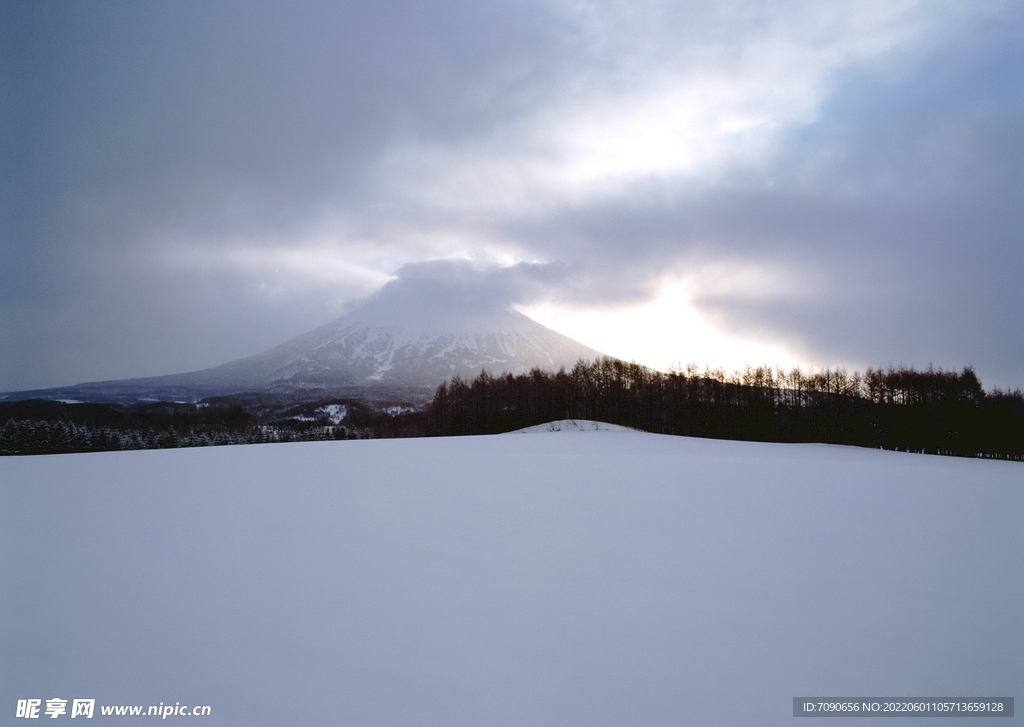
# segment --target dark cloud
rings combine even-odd
[[[444,285],[497,304],[548,299],[574,306],[609,306],[650,300],[669,276],[688,278],[700,309],[725,329],[798,341],[816,361],[975,365],[988,383],[1024,384],[1024,346],[1020,335],[1024,162],[1024,9],[996,1],[975,9],[925,2],[904,11],[882,2],[797,3],[776,9],[754,2],[593,4],[391,0],[372,4],[300,3],[10,2],[0,8],[1,42],[0,390],[199,369],[266,348],[336,316],[392,274],[404,285]],[[794,290],[703,280],[703,270],[767,270]],[[681,152],[671,144],[692,136],[693,149]]]
[[[24,204],[53,211],[55,206],[108,202],[138,225],[178,222],[183,227],[265,228],[279,224],[285,230],[326,201],[359,203],[364,170],[388,141],[401,134],[457,138],[486,124],[495,107],[474,99],[471,90],[541,40],[542,13],[508,13],[498,4],[485,11],[479,4],[450,2],[433,6],[393,0],[367,6],[327,3],[141,3],[101,2],[84,5],[10,3],[5,13],[10,41],[7,71],[15,110],[6,127],[11,168],[20,184],[13,190]]]
[[[443,309],[450,309],[453,305],[473,309],[487,310],[532,302],[564,282],[566,275],[565,266],[559,263],[538,264],[520,263],[509,266],[483,266],[466,261],[444,259],[405,264],[395,272],[395,277],[370,297],[407,298],[411,301],[410,309],[429,306],[436,301]]]
[[[54,384],[71,379],[147,374],[211,364],[282,340],[338,311],[293,294],[286,312],[258,291],[266,281],[240,275],[167,267],[158,248],[200,240],[202,254],[244,238],[251,245],[297,237],[323,208],[360,210],[373,201],[366,168],[394,138],[425,136],[457,139],[485,126],[492,115],[517,113],[498,91],[529,93],[536,51],[549,36],[543,7],[463,2],[430,4],[389,0],[369,5],[314,2],[123,3],[4,3],[0,25],[4,28],[2,162],[4,203],[0,280],[4,348],[0,388]],[[315,290],[326,300],[363,293],[358,287],[331,291]],[[192,339],[190,356],[170,341]],[[488,88],[499,100],[477,98],[479,87]]]
[[[576,305],[592,305],[610,299],[635,302],[653,294],[649,283],[668,268],[685,272],[715,260],[786,268],[807,283],[808,292],[789,296],[775,291],[759,296],[746,289],[701,291],[698,278],[696,304],[723,329],[800,340],[816,360],[873,365],[904,362],[916,365],[977,366],[989,381],[1005,386],[1024,382],[1024,338],[1014,333],[1024,312],[1024,289],[1018,282],[1024,261],[1024,94],[1020,12],[982,44],[974,27],[958,42],[943,46],[894,78],[869,74],[848,78],[813,122],[792,131],[768,168],[742,170],[712,186],[668,182],[647,194],[600,202],[515,228],[531,245],[578,267],[580,287],[562,291]]]
[[[778,171],[792,175],[772,188],[761,189],[735,204],[724,195],[704,234],[756,256],[779,255],[800,258],[826,279],[818,298],[796,305],[775,302],[707,301],[725,318],[739,326],[751,324],[799,334],[824,359],[959,366],[972,363],[991,380],[1006,386],[1024,381],[1024,341],[1012,332],[1024,311],[1024,291],[1017,280],[1024,267],[1024,113],[1024,60],[1019,21],[1011,34],[1005,26],[981,48],[975,39],[943,48],[898,83],[854,82],[839,91],[813,127],[794,137]]]

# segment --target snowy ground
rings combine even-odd
[[[564,432],[609,431],[636,431],[624,426],[602,422],[587,420],[558,420],[517,430],[512,433],[539,433]]]
[[[585,428],[569,434],[330,442],[0,458],[0,708],[12,721],[18,698],[95,698],[98,705],[180,703],[213,707],[203,726],[380,725],[460,727],[791,725],[793,697],[1018,697],[1024,674],[1024,465],[825,446],[727,442]],[[149,724],[152,720],[98,716],[90,724]],[[958,721],[917,719],[914,726]],[[879,718],[870,725],[907,723]]]

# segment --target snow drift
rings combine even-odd
[[[1024,527],[1024,469],[1019,463],[943,458],[822,445],[787,445],[690,439],[635,432],[585,429],[580,433],[357,441],[7,458],[0,460],[0,558],[3,710],[26,698],[96,698],[98,704],[209,704],[213,711],[203,724],[261,726],[330,724],[511,727],[551,725],[790,725],[794,696],[1015,696],[1024,680]]]
[[[584,432],[637,431],[628,427],[602,422],[578,419],[559,420],[516,430],[511,433],[543,433],[566,432]]]

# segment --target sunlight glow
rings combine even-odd
[[[684,281],[666,286],[655,300],[642,305],[613,308],[577,309],[550,304],[520,307],[521,312],[546,326],[611,356],[644,364],[663,371],[690,363],[733,371],[748,366],[768,365],[787,368],[806,363],[788,345],[728,333],[715,327],[702,315],[692,300],[692,294]]]

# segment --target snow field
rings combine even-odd
[[[497,436],[306,443],[0,458],[0,636],[8,657],[0,660],[0,702],[6,710],[23,698],[96,698],[98,704],[210,704],[206,725],[671,725],[790,724],[793,697],[1014,696],[1024,679],[1024,527],[1024,467],[1017,463],[922,456],[833,446],[744,443],[586,429],[569,436]]]

